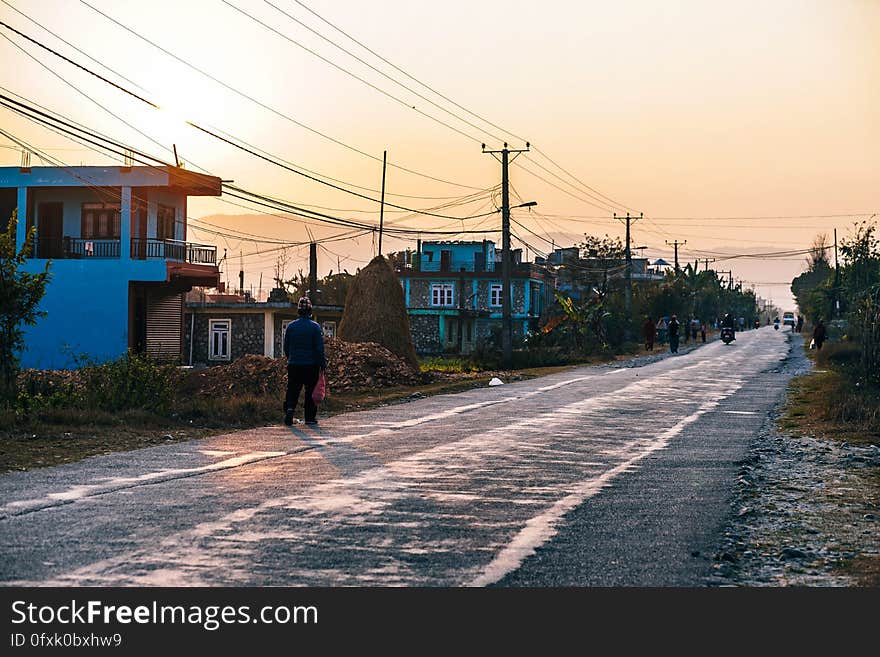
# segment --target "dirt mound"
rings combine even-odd
[[[327,338],[324,343],[328,361],[327,374],[329,393],[361,390],[402,385],[415,385],[421,381],[421,374],[402,359],[377,343],[351,343],[337,339]],[[272,358],[256,355],[246,355],[227,365],[214,367],[193,373],[192,388],[201,394],[222,395],[252,394],[257,395],[280,393],[286,388],[287,375],[286,362],[284,358]]]
[[[418,360],[413,346],[403,290],[395,272],[384,257],[377,256],[357,274],[350,287],[345,304],[345,310],[339,328],[339,338],[352,343],[378,343],[405,360],[414,369],[418,368]]]

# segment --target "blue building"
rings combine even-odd
[[[36,241],[25,268],[33,272],[43,271],[48,261],[51,278],[40,306],[48,315],[35,326],[26,328],[22,366],[42,369],[74,367],[79,356],[101,361],[117,358],[130,350],[176,361],[184,354],[183,310],[185,293],[194,286],[216,286],[219,282],[215,247],[187,242],[187,196],[220,196],[221,179],[172,167],[0,167],[0,228],[6,228],[13,211],[18,211],[17,243],[20,250],[31,227],[36,228]]]
[[[485,240],[478,242],[425,242],[403,262],[397,264],[397,272],[403,286],[413,341],[417,352],[424,354],[449,352],[466,354],[471,352],[479,341],[488,338],[494,326],[500,328],[502,321],[502,302],[501,253],[492,241]],[[553,277],[546,267],[522,262],[522,250],[512,250],[513,264],[511,278],[511,314],[514,340],[522,339],[527,332],[537,328],[538,320],[552,302]]]

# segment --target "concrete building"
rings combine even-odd
[[[220,196],[221,179],[172,167],[4,167],[0,168],[0,228],[5,228],[13,211],[17,211],[17,246],[21,248],[31,227],[36,229],[36,241],[26,265],[27,271],[42,272],[48,261],[51,278],[39,308],[48,315],[25,331],[26,348],[22,355],[22,366],[42,369],[74,367],[81,356],[100,362],[116,358],[131,350],[173,360],[184,357],[183,295],[194,286],[217,286],[219,279],[215,247],[187,242],[187,196]]]

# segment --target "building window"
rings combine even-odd
[[[324,321],[322,324],[322,331],[325,338],[336,338],[336,321]]]
[[[500,307],[502,304],[502,292],[503,288],[502,284],[491,284],[489,288],[489,305],[495,307]]]
[[[453,290],[454,288],[452,284],[432,284],[431,289],[432,306],[444,306],[448,307],[454,305],[454,297]]]
[[[103,203],[82,203],[81,235],[82,239],[119,239],[120,235],[121,211],[121,204]]]
[[[230,360],[231,330],[231,321],[227,319],[221,320],[209,320],[209,360]]]
[[[175,207],[159,204],[157,211],[157,239],[162,240],[171,240],[175,239]]]

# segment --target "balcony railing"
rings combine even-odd
[[[35,250],[37,258],[58,259],[103,258],[120,258],[120,239],[89,239],[69,237],[62,238],[40,238],[36,240]]]
[[[135,238],[131,240],[131,258],[136,259],[164,259],[181,261],[196,264],[216,264],[216,246],[196,244],[173,240],[167,240]]]
[[[44,259],[118,258],[120,257],[120,239],[96,239],[73,237],[62,238],[38,238],[34,245],[33,257]],[[216,246],[196,244],[173,240],[144,239],[136,238],[131,240],[131,259],[164,259],[199,264],[216,265]]]

